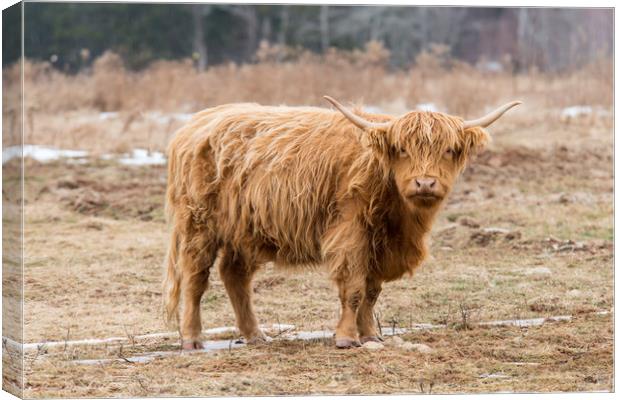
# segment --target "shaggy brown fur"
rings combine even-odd
[[[488,135],[480,128],[462,129],[462,119],[434,112],[411,112],[399,118],[355,112],[370,121],[391,121],[387,129],[360,130],[338,112],[326,109],[305,107],[268,107],[255,104],[229,104],[202,111],[177,133],[168,148],[169,164],[167,211],[172,231],[167,259],[166,308],[168,319],[178,318],[179,302],[183,305],[180,327],[184,348],[200,348],[200,299],[207,287],[210,269],[218,255],[220,272],[235,311],[239,329],[249,342],[264,339],[252,309],[251,278],[261,264],[269,261],[292,268],[315,264],[326,264],[339,290],[343,312],[336,333],[337,346],[358,345],[358,340],[378,340],[372,311],[383,282],[397,279],[419,266],[427,254],[425,240],[435,215],[471,152],[487,143]],[[407,197],[416,178],[429,176],[437,180],[437,199]]]

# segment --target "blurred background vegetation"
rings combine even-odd
[[[579,67],[597,57],[612,55],[613,9],[542,8],[409,7],[397,6],[257,5],[196,4],[46,3],[26,2],[24,6],[25,18],[25,57],[34,61],[48,61],[56,68],[71,74],[91,65],[94,60],[108,50],[120,55],[126,68],[133,70],[143,69],[156,60],[192,59],[197,69],[203,70],[209,66],[232,62],[240,64],[257,62],[257,50],[266,44],[324,54],[331,48],[346,50],[362,49],[370,41],[380,42],[389,52],[389,68],[406,68],[423,52],[433,46],[442,45],[447,56],[489,69],[508,68],[518,72],[535,68],[542,71],[559,72]],[[5,66],[15,62],[20,56],[19,38],[6,33],[19,31],[19,8],[14,6],[3,12],[4,39],[3,62]]]
[[[559,124],[586,116],[588,121],[608,118],[613,100],[613,9],[537,8],[413,7],[379,6],[76,3],[49,3],[23,2],[25,62],[16,63],[20,56],[20,4],[3,11],[3,114],[14,137],[19,138],[19,104],[24,104],[26,143],[43,143],[61,148],[124,151],[133,148],[163,149],[174,131],[196,111],[222,104],[238,102],[323,106],[325,93],[348,103],[367,106],[370,112],[383,112],[397,115],[413,109],[435,110],[470,118],[478,117],[481,111],[516,98],[527,103],[510,117],[531,125]]]

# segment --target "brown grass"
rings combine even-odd
[[[26,117],[26,142],[103,151],[118,151],[137,146],[161,150],[182,122],[171,113],[192,112],[224,103],[248,101],[265,104],[314,105],[327,106],[321,96],[328,94],[345,102],[377,106],[387,112],[399,114],[421,103],[433,103],[441,110],[468,118],[477,117],[487,109],[516,98],[526,101],[519,111],[510,115],[508,119],[526,119],[532,124],[550,120],[559,121],[562,107],[582,104],[609,108],[612,100],[613,64],[609,59],[596,60],[582,69],[561,75],[555,75],[534,71],[514,76],[508,64],[502,73],[485,72],[446,56],[445,48],[437,47],[420,55],[408,70],[394,70],[387,66],[389,51],[377,42],[368,42],[365,51],[348,52],[332,49],[323,55],[265,44],[258,50],[255,63],[241,65],[231,64],[214,66],[199,73],[189,60],[155,62],[142,72],[132,72],[125,69],[119,56],[107,52],[94,62],[92,67],[75,75],[66,75],[52,68],[49,64],[26,61],[24,66]],[[5,105],[14,100],[17,92],[10,87],[19,83],[19,64],[2,71],[8,86],[5,92]],[[99,118],[99,112],[120,112],[103,123]],[[5,107],[5,120],[10,121],[14,112]],[[158,117],[152,115],[153,110],[165,114]]]

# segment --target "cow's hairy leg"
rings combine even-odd
[[[208,286],[209,274],[217,253],[215,246],[209,245],[205,238],[199,237],[195,237],[192,242],[187,241],[184,249],[181,253],[179,261],[182,275],[181,282],[181,288],[183,308],[181,316],[180,326],[180,330],[182,341],[182,348],[186,350],[200,349],[203,348],[201,337],[202,326],[200,312],[200,302],[202,297]]]
[[[381,280],[369,279],[366,281],[365,294],[357,314],[357,327],[360,338],[362,344],[369,341],[383,341],[378,331],[377,330],[373,310],[376,302],[381,291]]]
[[[356,321],[357,317],[357,313],[363,297],[364,291],[363,279],[360,284],[357,279],[347,278],[342,278],[335,280],[338,286],[341,305],[341,315],[336,330],[335,340],[337,348],[344,348],[359,347],[360,343],[358,338],[358,334]]]
[[[252,277],[257,268],[255,264],[246,262],[240,254],[236,253],[231,249],[226,249],[219,264],[219,272],[229,297],[235,313],[238,328],[241,333],[249,344],[268,341],[269,338],[260,330],[257,319],[254,312],[252,302]]]
[[[183,277],[181,279],[181,291],[183,298],[183,308],[180,327],[181,333],[182,346],[184,350],[191,350],[203,348],[200,338],[202,330],[202,324],[200,321],[200,301],[209,283],[209,270],[213,264],[215,256],[215,250],[207,254],[204,250],[197,254],[186,253],[181,256],[181,265]]]

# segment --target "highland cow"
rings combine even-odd
[[[211,268],[218,257],[219,271],[235,312],[238,328],[249,344],[267,339],[260,329],[252,307],[252,277],[262,264],[270,262],[290,269],[319,264],[326,266],[338,289],[341,305],[341,315],[335,333],[335,345],[341,349],[356,346],[367,341],[382,341],[373,318],[373,309],[383,283],[395,280],[415,270],[427,255],[426,240],[433,220],[470,155],[485,145],[489,137],[484,129],[520,101],[509,103],[477,120],[469,121],[442,113],[414,111],[399,117],[352,111],[326,96],[338,111],[309,107],[270,107],[247,103],[225,105],[201,111],[175,135],[168,148],[167,213],[171,228],[165,284],[166,316],[179,322],[183,349],[201,348],[200,300],[207,287]]]

